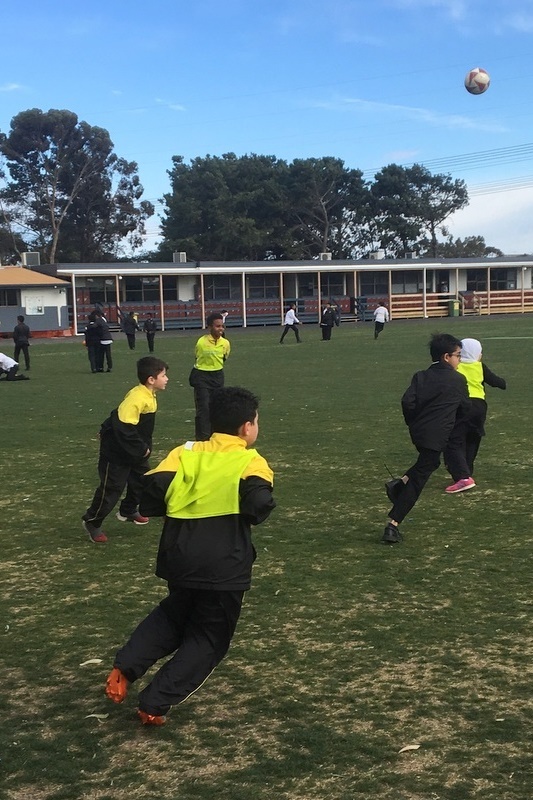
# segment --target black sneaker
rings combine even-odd
[[[399,497],[405,485],[401,478],[395,478],[390,480],[385,483],[385,488],[387,496],[391,503],[395,504]]]
[[[385,528],[383,536],[381,541],[384,543],[397,543],[401,542],[403,538],[398,526],[394,526],[390,522]]]

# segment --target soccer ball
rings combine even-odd
[[[490,77],[486,70],[477,67],[470,70],[465,77],[464,83],[465,87],[469,93],[476,95],[484,93],[489,88],[490,82]]]

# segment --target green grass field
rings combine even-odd
[[[153,572],[161,521],[139,528],[107,518],[108,545],[92,545],[79,522],[95,488],[99,424],[135,382],[135,360],[147,352],[143,336],[132,354],[121,336],[114,346],[114,373],[92,376],[81,341],[34,342],[30,382],[0,383],[2,418],[1,487],[1,610],[2,710],[0,767],[6,800],[346,800],[372,798],[382,800],[527,800],[532,792],[531,752],[533,653],[531,628],[532,500],[531,416],[533,360],[533,318],[518,317],[392,322],[375,343],[371,324],[344,324],[323,344],[318,326],[303,326],[300,346],[291,333],[280,347],[278,328],[227,331],[234,350],[226,368],[226,385],[244,385],[261,395],[259,450],[275,469],[277,510],[254,532],[258,558],[233,645],[226,659],[198,692],[170,714],[165,728],[143,729],[136,719],[136,690],[118,708],[107,701],[102,690],[114,653],[135,625],[166,592]],[[486,364],[509,381],[507,392],[488,389],[489,416],[476,470],[477,489],[460,495],[443,494],[449,478],[441,466],[403,526],[404,544],[393,547],[379,544],[389,505],[382,486],[389,473],[401,473],[415,458],[398,402],[414,371],[430,364],[426,341],[435,330],[482,339]],[[187,383],[197,331],[157,336],[155,353],[171,363],[169,387],[160,395],[153,464],[173,446],[194,436],[192,391]],[[11,342],[1,341],[0,348],[12,355]]]

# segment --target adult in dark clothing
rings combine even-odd
[[[411,439],[418,452],[417,462],[405,472],[402,478],[393,479],[386,484],[387,495],[393,504],[382,540],[385,543],[398,543],[402,538],[398,526],[414,506],[430,476],[440,465],[440,457],[447,444],[458,418],[467,414],[470,408],[466,379],[457,371],[461,353],[461,341],[448,334],[435,334],[430,341],[430,351],[433,362],[429,368],[415,374],[401,401],[404,419],[409,428]]]
[[[125,699],[129,683],[138,680],[160,659],[167,659],[139,695],[139,717],[145,725],[162,725],[169,708],[182,702],[200,687],[228,651],[239,618],[244,592],[250,588],[252,568],[256,553],[252,542],[251,527],[264,521],[275,507],[272,491],[273,474],[267,462],[253,447],[258,434],[258,399],[244,388],[228,387],[214,392],[211,408],[211,422],[214,432],[208,441],[188,442],[171,451],[161,464],[147,475],[141,505],[145,513],[165,518],[158,552],[156,574],[168,583],[169,594],[140,624],[116,655],[113,669],[107,679],[106,694],[116,704]]]
[[[129,313],[123,320],[122,326],[123,330],[127,337],[128,345],[130,350],[135,350],[135,333],[140,329],[133,311]]]
[[[150,352],[154,352],[154,344],[155,334],[158,329],[155,320],[153,319],[153,315],[149,313],[143,325],[143,330],[146,335],[149,351]]]
[[[327,302],[323,310],[321,318],[320,325],[322,332],[322,341],[330,341],[332,330],[335,324],[335,313],[330,302]]]
[[[100,343],[97,353],[97,372],[104,372],[104,360],[106,361],[107,367],[107,372],[111,372],[113,367],[111,348],[113,341],[107,320],[101,311],[95,310],[95,321],[98,328]]]
[[[88,323],[84,331],[85,343],[86,348],[92,374],[98,372],[98,354],[100,347],[100,330],[96,322],[96,315],[93,311],[88,317]]]
[[[25,361],[25,369],[30,371],[29,340],[31,336],[30,329],[26,323],[24,316],[20,315],[17,318],[17,324],[14,329],[13,336],[15,346],[14,349],[14,360],[18,362],[20,353],[22,351]]]

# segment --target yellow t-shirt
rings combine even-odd
[[[230,353],[230,345],[229,340],[223,337],[216,339],[209,334],[199,338],[196,344],[195,351],[195,362],[194,367],[199,370],[206,371],[217,371],[223,369],[225,360],[227,359]]]

